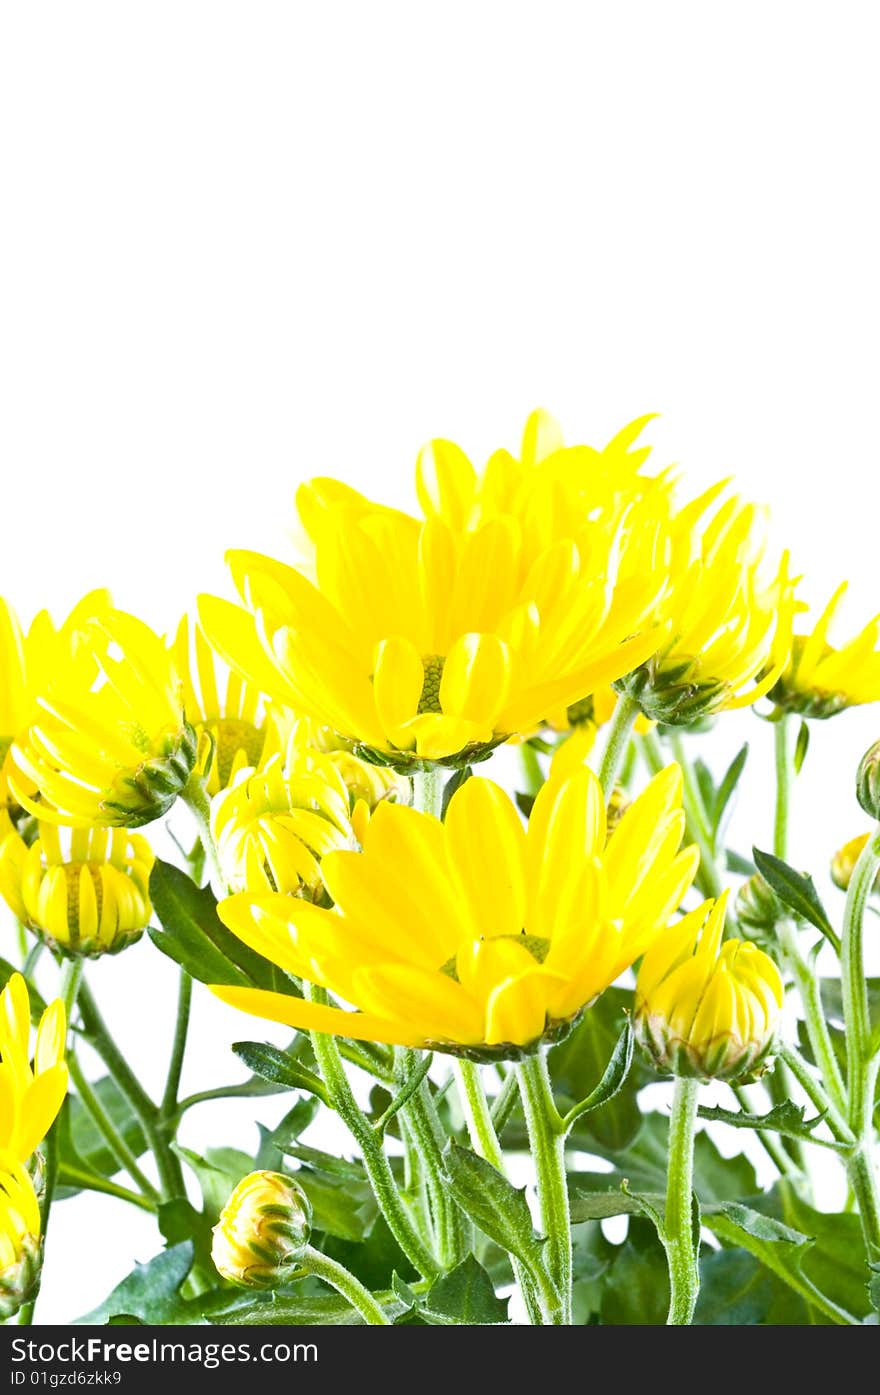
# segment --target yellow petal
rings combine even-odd
[[[440,704],[444,713],[494,727],[497,714],[506,702],[511,678],[511,656],[507,645],[495,635],[467,634],[456,640],[446,658],[440,685]]]
[[[416,488],[418,499],[426,517],[439,516],[453,528],[459,530],[467,524],[476,486],[476,473],[473,466],[461,449],[451,441],[436,438],[421,449],[416,463]]]
[[[417,714],[425,681],[425,670],[421,657],[409,639],[399,635],[382,640],[376,649],[373,677],[374,700],[378,715],[387,736],[395,744],[400,744],[398,739],[402,725]]]
[[[317,1031],[356,1040],[375,1041],[395,1045],[421,1047],[425,1040],[414,1030],[407,1030],[400,1022],[387,1020],[374,1014],[347,1011],[271,991],[223,985],[209,985],[211,992],[221,1000],[249,1014],[306,1031]]]
[[[448,863],[457,889],[472,919],[475,936],[518,935],[525,924],[525,835],[519,815],[508,795],[494,782],[481,778],[470,778],[453,796],[448,806],[444,825]]]

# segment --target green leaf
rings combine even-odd
[[[726,772],[714,796],[713,803],[709,805],[711,822],[713,847],[717,845],[722,836],[728,807],[745,767],[750,747],[746,742],[734,758]]]
[[[252,950],[225,928],[216,913],[216,900],[209,886],[198,888],[183,871],[157,858],[150,877],[150,898],[163,929],[149,931],[153,943],[200,982],[256,987],[295,994],[296,990],[291,980],[267,960]]]
[[[443,789],[441,801],[441,819],[445,819],[451,797],[472,777],[473,772],[470,766],[465,765],[457,770],[446,782]]]
[[[807,722],[802,720],[799,729],[794,752],[793,762],[794,774],[799,774],[803,766],[808,751],[810,738],[810,730]]]
[[[618,1094],[624,1086],[633,1061],[633,1034],[628,1020],[614,1047],[611,1057],[599,1083],[589,1095],[566,1114],[564,1121],[566,1130],[570,1130],[576,1120],[606,1104]]]
[[[798,916],[814,925],[839,953],[840,941],[829,920],[810,875],[799,873],[778,857],[754,848],[753,853],[757,869],[772,888],[783,903]]]
[[[699,1107],[697,1115],[704,1120],[722,1122],[736,1128],[770,1130],[789,1137],[806,1139],[813,1142],[812,1131],[824,1120],[824,1113],[805,1120],[805,1108],[788,1100],[770,1109],[766,1114],[757,1115],[738,1110],[728,1110],[721,1107]]]
[[[231,1149],[208,1150],[207,1156],[203,1156],[197,1152],[176,1143],[171,1146],[181,1159],[187,1163],[197,1179],[203,1198],[205,1213],[212,1222],[216,1221],[230,1194],[241,1179],[254,1169],[253,1159],[246,1153]]]
[[[665,1325],[669,1301],[668,1272],[665,1253],[651,1222],[633,1217],[630,1221],[626,1241],[616,1249],[609,1270],[602,1280],[599,1316],[603,1325]]]
[[[869,1266],[871,1276],[868,1283],[868,1288],[869,1298],[875,1311],[880,1312],[880,1264],[872,1263]]]
[[[304,1091],[318,1097],[326,1106],[331,1107],[325,1084],[317,1074],[301,1064],[288,1053],[270,1044],[250,1041],[233,1043],[232,1051],[254,1075],[284,1088]]]
[[[648,1203],[655,1210],[662,1210],[665,1203],[664,1193],[634,1193],[620,1188],[616,1190],[603,1190],[575,1189],[570,1197],[571,1225],[610,1218],[619,1215],[644,1215],[644,1203]],[[582,1181],[585,1176],[591,1175],[596,1179],[607,1178],[608,1174],[575,1174],[577,1180]]]
[[[327,1255],[341,1263],[371,1291],[394,1287],[394,1280],[416,1282],[418,1274],[401,1249],[382,1215],[377,1213],[365,1233],[358,1240],[347,1240],[325,1233],[321,1248]]]
[[[710,770],[702,758],[697,757],[693,763],[693,770],[699,790],[702,803],[706,810],[712,810],[716,797],[714,778]]]
[[[716,1207],[717,1212],[727,1217],[735,1226],[746,1234],[763,1241],[801,1246],[812,1244],[812,1238],[790,1227],[773,1217],[752,1209],[736,1202],[725,1202]]]
[[[433,1059],[433,1054],[429,1052],[423,1055],[401,1087],[374,1123],[373,1126],[377,1133],[382,1134],[395,1116],[414,1095],[429,1072]]]
[[[66,1163],[106,1177],[115,1176],[120,1170],[120,1165],[88,1112],[75,1095],[69,1095],[62,1112],[59,1128],[59,1158],[62,1165]],[[128,1101],[111,1077],[103,1077],[93,1084],[93,1088],[101,1104],[132,1153],[138,1158],[147,1150],[147,1143],[140,1124]]]
[[[725,863],[727,870],[746,877],[753,875],[756,870],[754,862],[728,847],[724,854]]]
[[[839,978],[822,978],[819,982],[822,1004],[829,1022],[842,1029],[844,1023],[841,982]],[[880,1046],[880,978],[870,976],[866,981],[871,1029],[873,1042]]]
[[[457,1201],[484,1234],[529,1266],[541,1263],[543,1242],[535,1232],[524,1189],[518,1191],[492,1164],[451,1139],[444,1152],[444,1164]]]
[[[164,1251],[145,1264],[140,1264],[115,1288],[104,1302],[90,1312],[75,1321],[79,1324],[96,1324],[106,1323],[121,1315],[129,1315],[146,1324],[173,1324],[188,1320],[185,1301],[181,1298],[180,1289],[190,1270],[193,1259],[193,1244],[184,1241]]]
[[[611,987],[585,1012],[581,1021],[565,1040],[549,1052],[548,1065],[555,1090],[563,1105],[572,1108],[596,1091],[596,1081],[603,1081],[610,1062],[616,1061],[615,1070],[620,1068],[621,1031],[628,1021],[625,1014],[632,1004],[632,992]],[[637,1101],[638,1090],[654,1078],[640,1059],[634,1061],[630,1071],[604,1103],[598,1102],[578,1122],[578,1137],[593,1140],[605,1148],[622,1151],[638,1132],[642,1118]]]
[[[536,796],[528,792],[521,791],[517,791],[514,796],[517,807],[527,820],[530,816],[535,802]]]
[[[508,1321],[508,1301],[498,1298],[489,1275],[473,1255],[468,1255],[462,1262],[438,1280],[431,1289],[423,1308],[423,1316],[432,1324],[455,1325],[502,1324]]]
[[[218,1290],[204,1295],[189,1305],[189,1312],[200,1319],[226,1326],[276,1325],[281,1326],[360,1326],[364,1321],[345,1299],[338,1295],[311,1295],[302,1291],[302,1285],[292,1290],[282,1290],[257,1296],[247,1293]],[[374,1295],[381,1304],[387,1316],[394,1321],[406,1312],[407,1305],[401,1302],[392,1291]]]
[[[752,1255],[739,1247],[704,1252],[701,1261],[701,1287],[694,1318],[694,1325],[809,1325],[809,1309],[804,1300],[785,1285]]]

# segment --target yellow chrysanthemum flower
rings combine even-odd
[[[656,940],[644,956],[637,980],[633,1028],[638,1042],[659,1069],[685,1077],[729,1079],[755,1078],[767,1069],[773,1048],[784,995],[782,980],[774,962],[752,942],[731,939],[722,942],[727,892],[716,901],[707,901]]]
[[[111,602],[108,591],[96,590],[83,597],[60,626],[56,626],[47,611],[38,612],[25,635],[13,608],[0,596],[0,671],[4,679],[0,687],[0,803],[17,806],[8,789],[7,776],[11,763],[10,748],[15,740],[25,738],[28,728],[39,718],[38,698],[49,690],[62,667],[77,669],[80,682],[88,687],[97,672],[97,665],[86,641],[89,624],[110,609]]]
[[[261,1289],[275,1289],[286,1280],[302,1258],[311,1234],[311,1207],[306,1195],[296,1180],[284,1174],[263,1170],[250,1173],[238,1183],[223,1208],[219,1220],[212,1233],[212,1260],[221,1276],[238,1286]]]
[[[880,696],[880,615],[876,616],[852,639],[836,650],[828,642],[828,632],[848,586],[845,582],[838,587],[811,633],[794,635],[790,660],[767,696],[781,708],[810,718],[826,719],[851,706],[877,701]]]
[[[0,843],[0,893],[20,922],[62,953],[78,957],[118,952],[139,939],[151,915],[148,887],[154,856],[145,838],[120,829],[62,829],[51,823],[39,823],[36,840],[29,846],[14,832]]]
[[[61,1107],[67,1090],[68,1072],[65,1062],[66,1014],[61,999],[50,1004],[42,1015],[37,1031],[32,1067],[30,1051],[30,1007],[27,987],[22,975],[14,973],[0,996],[0,1147],[24,1164],[46,1135]]]
[[[616,533],[598,523],[583,522],[576,540],[554,537],[543,550],[535,548],[535,535],[515,515],[500,515],[468,532],[456,531],[439,515],[424,521],[377,506],[347,501],[325,502],[309,522],[315,542],[316,585],[295,569],[256,554],[231,553],[230,562],[238,588],[253,613],[213,597],[202,597],[200,612],[206,635],[226,660],[276,700],[326,724],[376,758],[406,769],[434,763],[456,766],[484,758],[496,744],[540,726],[547,712],[576,701],[647,659],[656,647],[653,625],[654,601],[663,581],[657,564],[657,529],[620,524]]]
[[[39,1278],[42,1256],[40,1211],[33,1184],[27,1172],[12,1154],[0,1149],[0,1322],[13,1317],[35,1294]]]
[[[671,725],[688,725],[705,714],[750,705],[771,689],[788,661],[795,604],[794,583],[788,574],[788,556],[784,554],[773,577],[766,578],[763,562],[765,547],[758,509],[733,497],[715,507],[720,484],[683,509],[671,523],[673,585],[661,609],[669,635],[647,662],[616,685],[637,700],[645,716]]]
[[[174,649],[175,665],[183,686],[183,697],[186,716],[199,738],[205,732],[211,741],[206,756],[209,761],[205,788],[208,794],[213,795],[229,786],[239,771],[247,767],[259,767],[281,750],[283,731],[290,723],[274,711],[262,693],[235,672],[230,672],[224,686],[218,673],[216,658],[200,626],[183,617],[178,628]]]
[[[302,895],[312,900],[324,892],[319,860],[334,850],[355,848],[358,842],[353,825],[349,791],[340,773],[325,756],[299,751],[291,765],[277,755],[261,772],[244,771],[212,802],[211,825],[225,882],[232,891],[267,892]]]
[[[680,769],[675,765],[656,777],[624,816],[606,848],[605,806],[597,778],[586,768],[561,781],[548,780],[536,798],[527,831],[510,797],[490,780],[471,778],[452,795],[444,822],[405,806],[382,803],[369,823],[362,852],[333,852],[322,860],[323,881],[336,907],[330,910],[282,896],[235,896],[219,905],[222,919],[243,941],[288,972],[317,984],[360,1009],[356,1012],[260,990],[214,987],[215,994],[245,1011],[299,1028],[473,1056],[516,1057],[566,1032],[574,1019],[656,939],[692,882],[699,862],[695,848],[677,853],[683,830]]]
[[[89,626],[89,642],[100,671],[98,686],[85,683],[80,668],[63,667],[49,691],[39,699],[40,714],[24,738],[17,740],[11,749],[10,789],[17,800],[39,819],[81,827],[92,825],[138,827],[165,814],[185,787],[196,759],[196,738],[184,712],[182,687],[165,644],[148,626],[126,612],[110,611]],[[36,798],[28,792],[31,785],[39,792]]]

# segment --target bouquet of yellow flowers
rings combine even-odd
[[[652,468],[641,418],[600,448],[565,444],[556,421],[540,410],[528,418],[519,457],[500,449],[479,469],[450,441],[432,441],[417,458],[415,514],[369,499],[338,479],[316,478],[298,489],[299,546],[287,561],[239,550],[228,555],[237,600],[207,595],[167,638],[94,591],[58,626],[44,612],[25,631],[9,602],[0,603],[0,893],[9,912],[0,985],[0,1317],[32,1322],[52,1205],[90,1189],[156,1216],[157,1258],[112,1291],[90,1320],[230,1324],[530,1324],[759,1322],[861,1324],[880,1308],[880,1197],[875,1157],[880,993],[864,972],[863,927],[880,871],[880,831],[862,831],[833,860],[841,905],[827,910],[810,876],[788,861],[788,812],[815,724],[880,696],[880,618],[838,648],[827,637],[843,587],[810,629],[787,554],[774,555],[761,511],[719,483],[694,496],[673,470]],[[162,1096],[150,1095],[102,1018],[89,961],[126,951],[171,958],[181,975]],[[176,1143],[180,1120],[207,1099],[275,1096],[288,1106],[254,1154],[224,1146],[201,1155]],[[183,1098],[180,1087],[193,991],[221,999],[244,1079]],[[748,707],[774,730],[775,769],[768,777],[741,751],[725,771],[696,753],[728,711]],[[765,782],[776,817],[772,850],[730,848],[725,823],[741,782]],[[839,1215],[817,1210],[812,1158],[833,1154],[850,1191]],[[880,818],[880,743],[852,774],[867,819]],[[282,1024],[286,1046],[239,1038],[246,1022]],[[151,832],[168,819],[180,855],[166,862]],[[345,1155],[326,1146],[328,1115],[349,1133]],[[626,1240],[612,1244],[602,1224],[626,1216]],[[768,1181],[762,1190],[751,1162],[761,1149]],[[669,1081],[668,1109],[645,1086]],[[527,1160],[530,1193],[512,1182]]]

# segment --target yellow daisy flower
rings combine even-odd
[[[184,712],[182,686],[163,640],[134,616],[114,609],[89,626],[89,647],[100,669],[97,689],[79,667],[62,666],[47,694],[39,696],[39,714],[24,738],[17,739],[10,751],[9,787],[16,799],[39,819],[76,826],[142,826],[166,813],[187,784],[196,757],[196,738]]]
[[[50,1004],[43,1013],[37,1030],[32,1067],[30,1049],[30,1007],[27,986],[22,976],[14,972],[0,996],[0,1147],[21,1162],[26,1162],[46,1135],[61,1107],[67,1090],[68,1072],[65,1062],[66,1016],[61,999]]]
[[[16,1158],[0,1149],[0,1321],[9,1320],[35,1295],[40,1272],[42,1255],[40,1211],[33,1184],[28,1174]]]
[[[774,1044],[784,996],[782,980],[775,963],[753,943],[732,938],[722,942],[727,892],[716,901],[709,900],[687,915],[654,942],[645,955],[638,975],[633,1023],[636,1039],[659,1069],[681,1076],[727,1079],[755,1078],[767,1069]]]
[[[409,770],[436,763],[454,766],[482,759],[499,743],[539,726],[547,712],[571,703],[643,662],[657,648],[652,619],[659,580],[655,531],[621,524],[616,534],[596,522],[583,524],[576,539],[555,539],[535,556],[534,538],[515,515],[498,515],[470,532],[457,532],[439,515],[424,522],[389,509],[346,502],[326,504],[309,522],[315,537],[317,585],[297,570],[253,553],[231,553],[229,565],[250,612],[214,597],[202,597],[199,615],[211,643],[231,665],[278,701],[328,725],[373,758]]]
[[[680,769],[671,766],[655,778],[627,812],[606,847],[605,806],[597,778],[586,768],[561,781],[548,780],[536,798],[527,831],[508,795],[490,780],[471,778],[451,798],[445,821],[402,805],[380,804],[366,831],[363,852],[332,852],[320,864],[325,885],[336,907],[330,910],[282,896],[237,895],[220,904],[221,919],[242,940],[289,973],[311,981],[357,1007],[357,1012],[260,990],[214,987],[216,995],[245,1011],[295,1027],[482,1058],[519,1056],[566,1032],[580,1013],[654,942],[694,879],[699,861],[695,848],[678,853],[683,827]]]
[[[387,766],[378,766],[355,755],[350,744],[330,729],[306,718],[299,718],[293,723],[288,749],[287,759],[289,768],[295,768],[303,753],[307,756],[321,753],[337,769],[348,789],[353,809],[360,804],[371,813],[382,800],[410,803],[411,797],[411,783],[407,777]]]
[[[219,1274],[230,1282],[246,1288],[271,1289],[279,1287],[292,1273],[302,1258],[311,1235],[311,1207],[305,1192],[293,1177],[261,1169],[242,1178],[229,1197],[212,1232],[212,1260]]]
[[[615,685],[638,702],[645,716],[670,725],[686,725],[709,713],[751,705],[773,687],[788,660],[795,607],[794,582],[788,575],[788,554],[783,556],[774,574],[768,578],[763,563],[765,547],[758,510],[734,497],[716,504],[722,484],[712,488],[678,514],[671,525],[672,555],[672,587],[661,609],[668,636],[646,663]]]
[[[139,939],[151,916],[148,887],[154,856],[145,838],[121,829],[63,829],[46,822],[38,823],[37,838],[30,846],[14,831],[0,843],[0,892],[19,921],[60,952],[74,956],[96,956],[120,951]]]
[[[199,738],[205,732],[210,739],[206,791],[211,796],[226,788],[243,768],[261,766],[281,749],[282,727],[287,725],[281,714],[274,712],[265,696],[235,672],[230,672],[223,686],[215,656],[200,626],[183,617],[179,624],[174,647],[175,666],[183,687],[183,698],[186,715]]]
[[[769,698],[781,708],[811,718],[826,719],[849,707],[880,700],[880,615],[876,616],[852,639],[837,649],[829,644],[827,635],[848,585],[845,581],[837,588],[811,633],[795,635],[789,663],[769,691]]]

